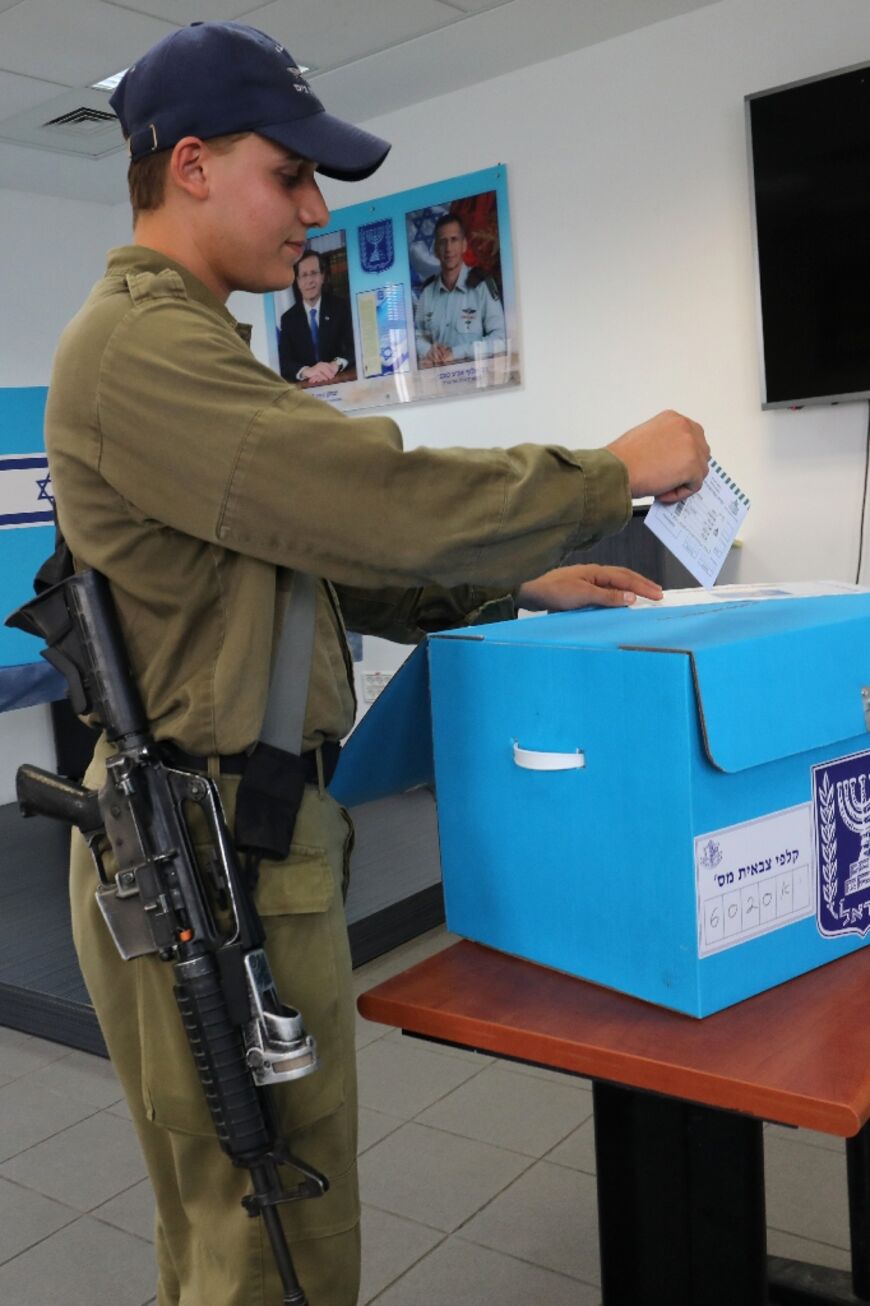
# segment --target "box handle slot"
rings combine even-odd
[[[578,749],[571,752],[556,752],[524,749],[514,740],[512,744],[514,762],[519,768],[540,771],[557,771],[586,768],[585,753]]]

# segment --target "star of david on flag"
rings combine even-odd
[[[54,498],[50,491],[51,479],[47,458],[44,454],[0,456],[0,530],[53,522]]]

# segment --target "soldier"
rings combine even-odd
[[[327,114],[285,48],[248,25],[215,22],[191,25],[164,38],[130,68],[112,99],[129,145],[134,243],[110,253],[107,271],[64,333],[55,360],[46,417],[46,438],[61,526],[78,564],[107,575],[152,729],[171,757],[217,778],[231,827],[240,775],[261,727],[273,649],[296,568],[319,578],[314,646],[303,743],[308,779],[288,860],[262,862],[255,890],[278,991],[300,1010],[319,1044],[322,1066],[316,1074],[273,1092],[278,1129],[300,1155],[331,1179],[326,1197],[281,1208],[300,1280],[312,1306],[352,1306],[357,1301],[359,1264],[354,1026],[349,952],[342,905],[352,838],[349,819],[325,789],[340,740],[351,727],[355,704],[343,626],[413,641],[426,631],[514,611],[514,602],[559,607],[658,593],[656,587],[623,569],[573,568],[546,574],[566,552],[626,523],[633,493],[682,498],[701,484],[709,455],[700,427],[670,412],[589,453],[530,444],[507,450],[402,450],[400,432],[385,416],[350,419],[289,384],[256,359],[225,302],[232,291],[271,292],[291,286],[308,230],[328,221],[315,173],[353,181],[373,173],[388,153],[387,143]],[[158,1306],[278,1306],[282,1291],[260,1220],[248,1219],[240,1205],[248,1177],[220,1151],[171,993],[171,968],[153,956],[122,962],[96,908],[92,864],[77,836],[71,854],[72,925],[82,969],[136,1127],[157,1199]],[[108,744],[100,741],[85,781],[102,785]]]

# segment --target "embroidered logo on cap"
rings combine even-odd
[[[310,86],[304,77],[301,69],[295,65],[291,64],[286,66],[286,70],[294,79],[294,88],[297,92],[305,94],[312,94]]]

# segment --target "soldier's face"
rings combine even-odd
[[[309,255],[301,259],[296,268],[296,281],[304,301],[309,304],[315,304],[320,297],[325,275],[320,270],[320,263],[318,258]]]
[[[445,223],[439,230],[435,242],[435,252],[444,273],[454,272],[461,264],[467,247],[467,243],[462,228],[458,222]]]
[[[212,155],[209,162],[210,254],[229,289],[242,289],[258,293],[285,288],[293,283],[296,264],[303,252],[308,229],[324,225],[330,215],[314,176],[315,163],[299,157],[263,137],[253,133],[224,154]]]

